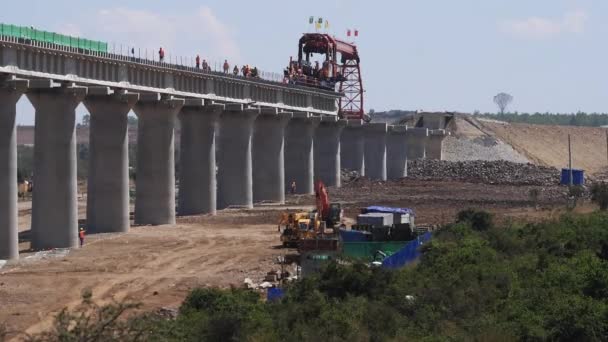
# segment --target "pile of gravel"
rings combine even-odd
[[[481,136],[473,138],[449,136],[443,141],[443,159],[451,161],[476,160],[486,160],[490,161],[499,160],[505,160],[518,163],[525,163],[529,161],[509,145],[501,141],[489,136]]]
[[[541,186],[556,185],[560,183],[560,171],[555,168],[540,166],[528,163],[516,163],[502,160],[496,161],[460,161],[456,162],[441,160],[414,160],[408,162],[408,178],[412,179],[429,180],[455,180],[480,183],[491,184],[528,185],[537,185]]]
[[[341,181],[344,182],[349,182],[359,178],[360,176],[359,172],[345,169],[342,169],[341,172]]]

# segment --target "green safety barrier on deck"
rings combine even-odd
[[[0,23],[0,34],[17,38],[26,39],[75,48],[97,52],[101,52],[108,53],[108,46],[107,42],[95,41],[77,37],[73,37],[52,32],[33,29],[32,28]]]
[[[342,242],[342,251],[343,255],[349,257],[357,259],[365,259],[369,260],[373,259],[377,251],[381,251],[387,255],[391,255],[395,253],[404,247],[409,241],[404,242]]]

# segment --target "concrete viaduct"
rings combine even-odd
[[[406,160],[427,157],[440,158],[443,131],[365,123],[338,119],[336,103],[341,93],[202,71],[197,69],[112,54],[99,54],[55,45],[0,36],[0,259],[18,259],[17,189],[16,102],[25,94],[35,109],[34,184],[31,231],[33,249],[77,247],[78,214],[76,166],[75,109],[82,102],[91,115],[90,130],[90,160],[87,203],[87,229],[89,233],[126,232],[130,226],[127,121],[128,114],[132,109],[138,117],[136,193],[134,223],[140,225],[174,224],[176,215],[213,214],[219,209],[235,206],[249,208],[262,201],[284,203],[286,188],[295,179],[298,193],[313,193],[313,179],[321,179],[329,186],[340,186],[340,168],[348,168],[374,179],[397,179],[407,175]],[[181,125],[180,174],[177,204],[174,159],[174,126],[179,119]]]

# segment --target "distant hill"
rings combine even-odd
[[[477,113],[473,114],[478,117],[512,123],[521,123],[547,125],[572,126],[599,127],[608,125],[608,113],[587,113],[581,112],[568,114],[552,113],[535,113],[531,114],[527,113],[516,113],[507,113],[501,114],[487,113],[481,114]]]

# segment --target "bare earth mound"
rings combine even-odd
[[[479,121],[485,130],[494,134],[499,139],[510,145],[517,151],[537,164],[561,168],[568,166],[568,153],[567,136],[571,135],[573,151],[573,167],[584,169],[587,173],[593,175],[603,170],[608,164],[606,142],[606,129],[589,127],[517,124],[505,124],[486,121]]]

